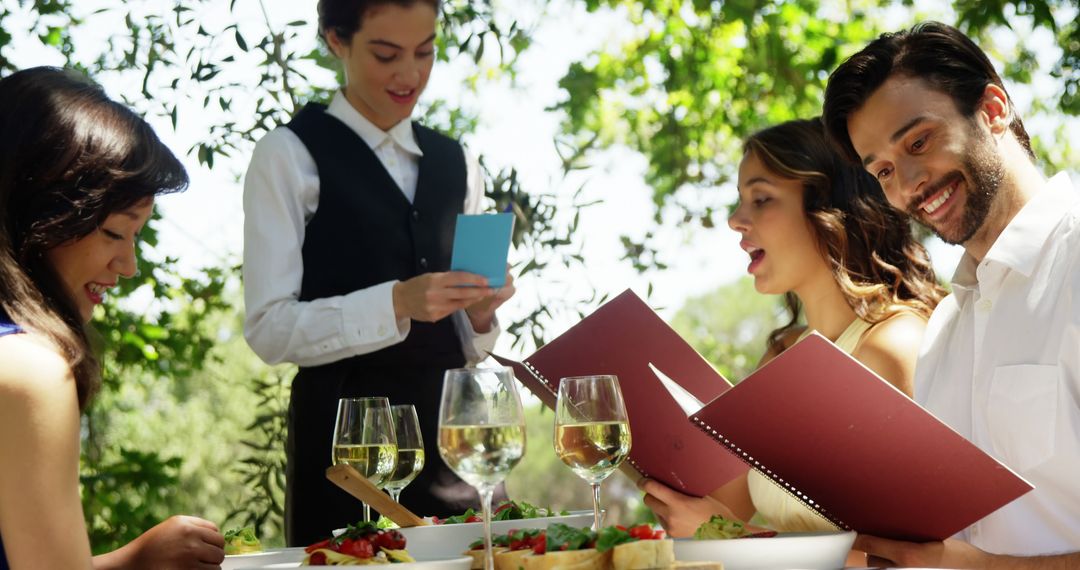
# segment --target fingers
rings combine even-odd
[[[219,548],[224,548],[225,542],[223,535],[215,529],[212,530],[207,528],[197,529],[199,536],[203,542]]]
[[[644,504],[655,514],[657,518],[666,521],[669,514],[669,506],[654,496],[647,493],[643,498]],[[663,525],[667,528],[666,524]]]
[[[211,521],[197,517],[188,515],[177,515],[180,519],[193,525],[209,529],[215,532],[220,532],[219,527]]]
[[[688,496],[678,492],[661,483],[651,479],[642,479],[638,487],[649,495],[653,495],[659,500],[666,504],[672,504],[688,498]]]
[[[858,534],[851,549],[866,552],[869,560],[883,561],[886,564],[879,564],[885,566],[891,566],[902,547],[902,543],[869,535]]]
[[[475,287],[485,289],[489,289],[489,284],[487,279],[483,276],[471,273],[459,271],[452,271],[439,274],[433,274],[436,276],[434,280],[438,281],[440,286],[447,287]]]

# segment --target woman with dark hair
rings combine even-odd
[[[135,240],[152,213],[155,194],[185,189],[189,179],[176,157],[161,143],[148,124],[124,106],[109,99],[97,85],[72,72],[51,68],[22,70],[0,80],[0,466],[0,568],[132,568],[217,567],[223,558],[223,539],[213,523],[192,517],[172,517],[117,551],[92,558],[80,501],[79,476],[80,418],[99,384],[99,364],[90,351],[84,329],[107,290],[136,272]]]
[[[352,396],[386,396],[394,403],[415,405],[428,460],[402,497],[404,505],[423,515],[447,516],[476,505],[475,492],[438,460],[436,423],[443,372],[485,358],[499,332],[494,311],[514,293],[512,282],[497,291],[480,275],[449,271],[455,216],[482,212],[485,186],[478,162],[455,140],[415,122],[411,115],[432,71],[439,6],[438,0],[319,0],[319,33],[342,65],[346,82],[327,105],[309,103],[287,124],[268,133],[256,146],[245,180],[245,336],[253,351],[268,363],[293,362],[301,367],[292,384],[288,416],[285,530],[288,545],[307,545],[362,517],[361,504],[326,479],[324,470],[331,465],[331,441],[338,398]]]
[[[877,182],[863,170],[846,162],[827,145],[822,124],[817,120],[799,120],[765,129],[746,140],[738,178],[739,202],[729,219],[729,226],[742,235],[741,247],[751,256],[748,270],[754,277],[756,290],[764,294],[784,294],[791,320],[771,334],[760,367],[813,330],[825,336],[910,397],[915,361],[928,316],[945,293],[936,281],[925,250],[913,237],[905,215],[889,207]],[[645,502],[673,536],[687,536],[714,513],[745,522],[757,511],[773,529],[785,531],[835,530],[830,524],[755,470],[704,498],[686,496],[654,481],[644,481]],[[803,316],[807,325],[797,324]]]

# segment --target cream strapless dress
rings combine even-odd
[[[785,532],[833,531],[839,528],[810,509],[769,478],[755,469],[751,469],[748,475],[749,492],[754,506],[759,514],[773,530]],[[857,317],[843,332],[834,343],[841,349],[850,354],[856,347],[863,334],[870,328],[871,324]],[[799,337],[799,341],[812,331],[807,330]]]

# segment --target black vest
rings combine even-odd
[[[287,126],[300,138],[316,163],[320,184],[319,204],[307,226],[301,253],[304,265],[300,301],[306,301],[345,294],[391,280],[405,280],[427,272],[449,271],[456,215],[463,212],[467,174],[463,151],[457,142],[430,129],[413,124],[414,133],[422,153],[414,201],[411,205],[375,154],[355,132],[339,120],[325,113],[325,105],[307,104]],[[464,357],[450,317],[435,323],[412,322],[410,332],[404,341],[380,351],[354,358],[379,363],[400,362],[402,358],[422,357],[426,360],[451,356],[448,366]]]

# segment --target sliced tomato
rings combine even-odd
[[[511,508],[513,507],[513,503],[508,501],[499,505],[494,511],[495,514]]]
[[[365,559],[372,558],[375,553],[374,547],[369,539],[362,538],[358,539],[346,539],[338,546],[337,551],[350,556]]]
[[[479,516],[477,515],[472,515],[467,518],[464,522],[468,523],[481,522],[484,520]]]
[[[305,552],[309,554],[316,550],[326,548],[330,548],[330,544],[331,540],[327,539],[313,544],[305,548]]]
[[[654,532],[651,526],[647,524],[641,524],[628,529],[628,532],[631,537],[641,540],[649,540],[654,538]]]
[[[322,566],[327,565],[327,558],[325,553],[321,552],[310,553],[308,564],[314,566]]]
[[[381,531],[377,534],[373,536],[374,545],[380,549],[387,550],[400,550],[405,548],[406,542],[404,535],[396,530]]]
[[[665,531],[661,529],[659,529],[654,531],[652,538],[653,539],[657,540],[661,540],[665,538]]]

